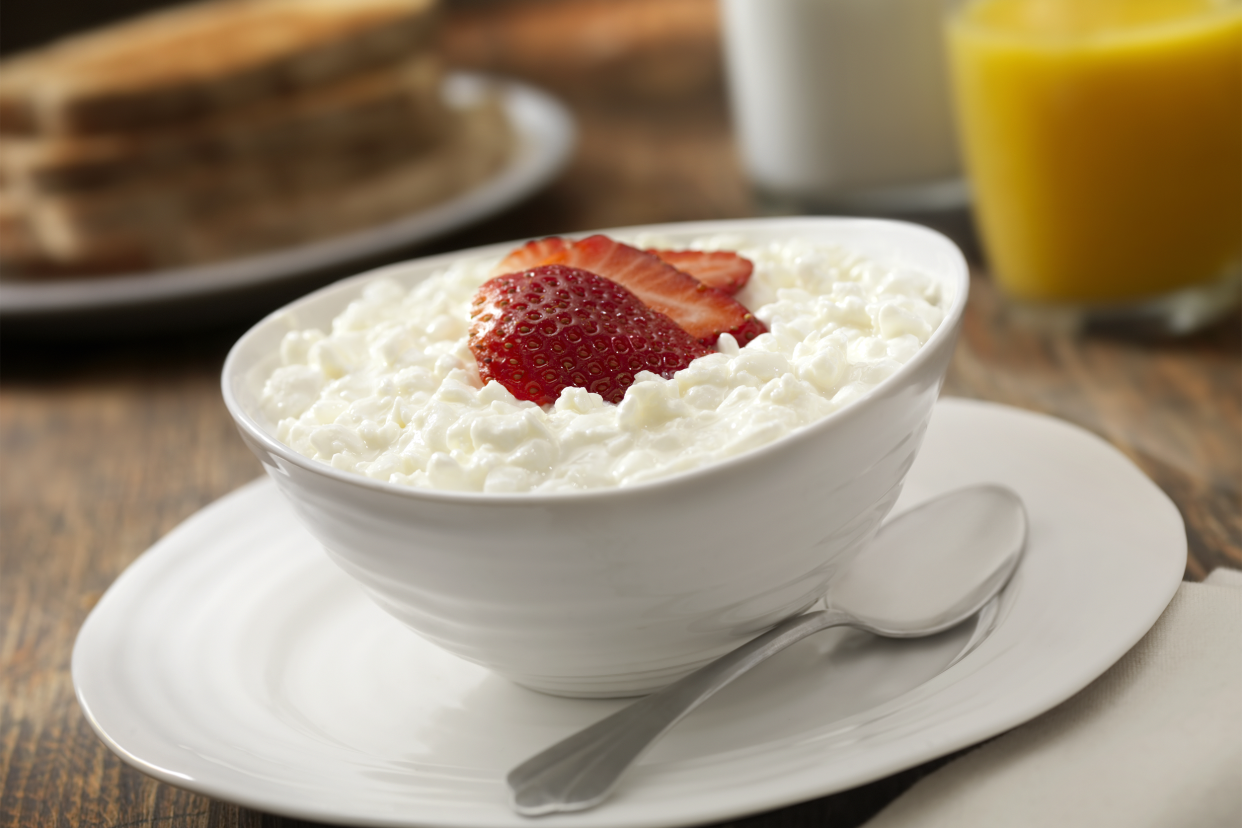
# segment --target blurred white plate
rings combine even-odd
[[[543,91],[518,82],[456,72],[446,80],[446,94],[468,96],[486,84],[498,89],[516,134],[516,148],[508,165],[486,182],[443,203],[372,228],[259,255],[196,266],[124,275],[40,281],[0,281],[0,323],[46,323],[55,327],[59,322],[92,318],[97,329],[99,314],[110,314],[119,326],[156,320],[161,329],[201,319],[214,308],[237,310],[236,300],[275,285],[282,285],[360,260],[369,260],[463,227],[517,203],[549,183],[566,166],[576,141],[573,118],[562,103]],[[142,320],[158,314],[162,319]]]
[[[97,733],[122,759],[155,778],[214,797],[293,817],[361,825],[505,828],[535,824],[509,811],[503,775],[518,761],[616,709],[625,702],[553,698],[522,688],[431,646],[374,606],[301,528],[272,483],[266,479],[244,487],[196,514],[156,544],[119,578],[88,617],[75,644],[71,668],[79,702]],[[564,827],[676,826],[728,819],[822,796],[886,776],[999,734],[1061,703],[1104,672],[1150,628],[1173,595],[1185,570],[1186,540],[1180,514],[1166,496],[1115,449],[1083,430],[1051,418],[986,403],[949,400],[939,402],[897,511],[947,490],[982,482],[1007,484],[1023,496],[1031,518],[1030,549],[1002,601],[994,630],[957,662],[973,630],[971,624],[930,639],[894,641],[836,629],[805,639],[712,698],[644,756],[610,801],[595,810],[551,817],[546,822]]]

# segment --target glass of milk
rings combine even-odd
[[[725,54],[734,124],[745,170],[761,201],[771,208],[801,212],[903,213],[962,207],[968,198],[961,177],[948,83],[942,29],[945,12],[956,0],[721,0]]]

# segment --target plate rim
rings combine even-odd
[[[1075,675],[1038,699],[1027,697],[1025,705],[1001,704],[1003,715],[976,721],[976,727],[963,730],[957,719],[933,727],[935,739],[924,732],[917,748],[897,751],[901,756],[896,765],[879,752],[869,766],[854,768],[852,774],[838,775],[835,783],[820,791],[807,789],[804,778],[823,769],[807,768],[803,759],[821,754],[823,738],[785,749],[789,754],[782,764],[798,763],[802,768],[801,779],[785,779],[782,786],[732,786],[730,794],[717,800],[710,809],[659,818],[636,819],[631,809],[610,813],[608,807],[556,817],[559,826],[678,826],[740,817],[823,796],[895,773],[1000,733],[1029,720],[1068,699],[1096,679],[1136,643],[1156,621],[1181,583],[1186,551],[1184,526],[1179,512],[1166,495],[1113,446],[1080,427],[1049,416],[990,402],[942,397],[936,410],[957,410],[987,418],[997,413],[1057,426],[1090,438],[1129,466],[1129,470],[1146,484],[1152,496],[1162,498],[1181,528],[1181,550],[1160,550],[1158,578],[1148,579],[1142,617],[1130,620],[1127,635],[1113,636],[1113,646],[1097,656],[1089,667],[1080,666]],[[288,797],[257,794],[202,782],[173,769],[159,767],[127,751],[105,728],[89,705],[82,675],[84,656],[82,648],[100,622],[96,614],[109,608],[106,594],[84,623],[74,647],[72,669],[75,694],[94,732],[123,760],[157,779],[215,798],[297,818],[368,825],[451,826],[474,825],[503,826],[529,823],[512,813],[483,823],[473,813],[465,820],[434,817],[428,821],[363,814],[345,808],[337,810],[300,806]],[[901,714],[915,695],[952,687],[969,678],[953,674],[974,668],[988,646],[987,642],[939,675],[894,700],[830,724],[835,729],[848,729],[855,720]],[[718,754],[695,760],[667,763],[649,780],[646,795],[659,807],[662,793],[685,782],[677,778],[695,774],[694,765],[734,761],[729,754]],[[213,509],[227,509],[230,499],[245,497],[257,487],[274,485],[263,477],[215,501],[192,517]],[[162,548],[163,539],[137,560],[145,558]],[[1003,628],[1006,618],[999,618],[996,630]]]
[[[517,138],[515,151],[507,165],[485,181],[448,200],[373,226],[287,248],[215,262],[146,272],[39,281],[11,280],[0,282],[0,321],[51,318],[94,311],[155,307],[195,299],[206,299],[294,280],[302,275],[383,254],[387,251],[422,242],[469,225],[516,204],[552,181],[568,164],[578,141],[577,127],[568,106],[544,89],[512,78],[475,72],[451,71],[445,74],[445,89],[491,88],[498,91]]]

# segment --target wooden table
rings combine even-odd
[[[298,823],[185,792],[149,779],[121,762],[95,737],[74,700],[68,665],[74,637],[89,610],[125,567],[180,520],[263,472],[236,434],[220,398],[218,378],[225,352],[249,320],[235,326],[161,338],[64,341],[5,338],[0,356],[0,654],[0,825],[159,828],[292,825]],[[545,0],[484,13],[475,5],[447,15],[446,48],[456,63],[524,75],[562,94],[578,115],[582,142],[570,169],[544,193],[505,214],[416,252],[435,252],[524,236],[648,222],[746,216],[755,213],[735,159],[721,85],[712,0]],[[936,217],[975,256],[976,266],[964,332],[947,381],[946,393],[993,400],[1058,416],[1093,431],[1119,448],[1168,493],[1186,517],[1190,552],[1185,578],[1196,581],[1217,565],[1242,566],[1242,327],[1237,320],[1189,339],[1154,343],[1067,335],[1021,327],[993,288],[960,219]],[[763,828],[815,824],[858,825],[939,762],[855,790],[732,823]]]

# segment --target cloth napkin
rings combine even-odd
[[[978,826],[1084,828],[1242,827],[1242,571],[1217,569],[1204,583],[1184,583],[1151,631],[1113,667],[1076,696],[1047,713],[987,743],[923,778],[866,824],[864,828],[974,828]]]

